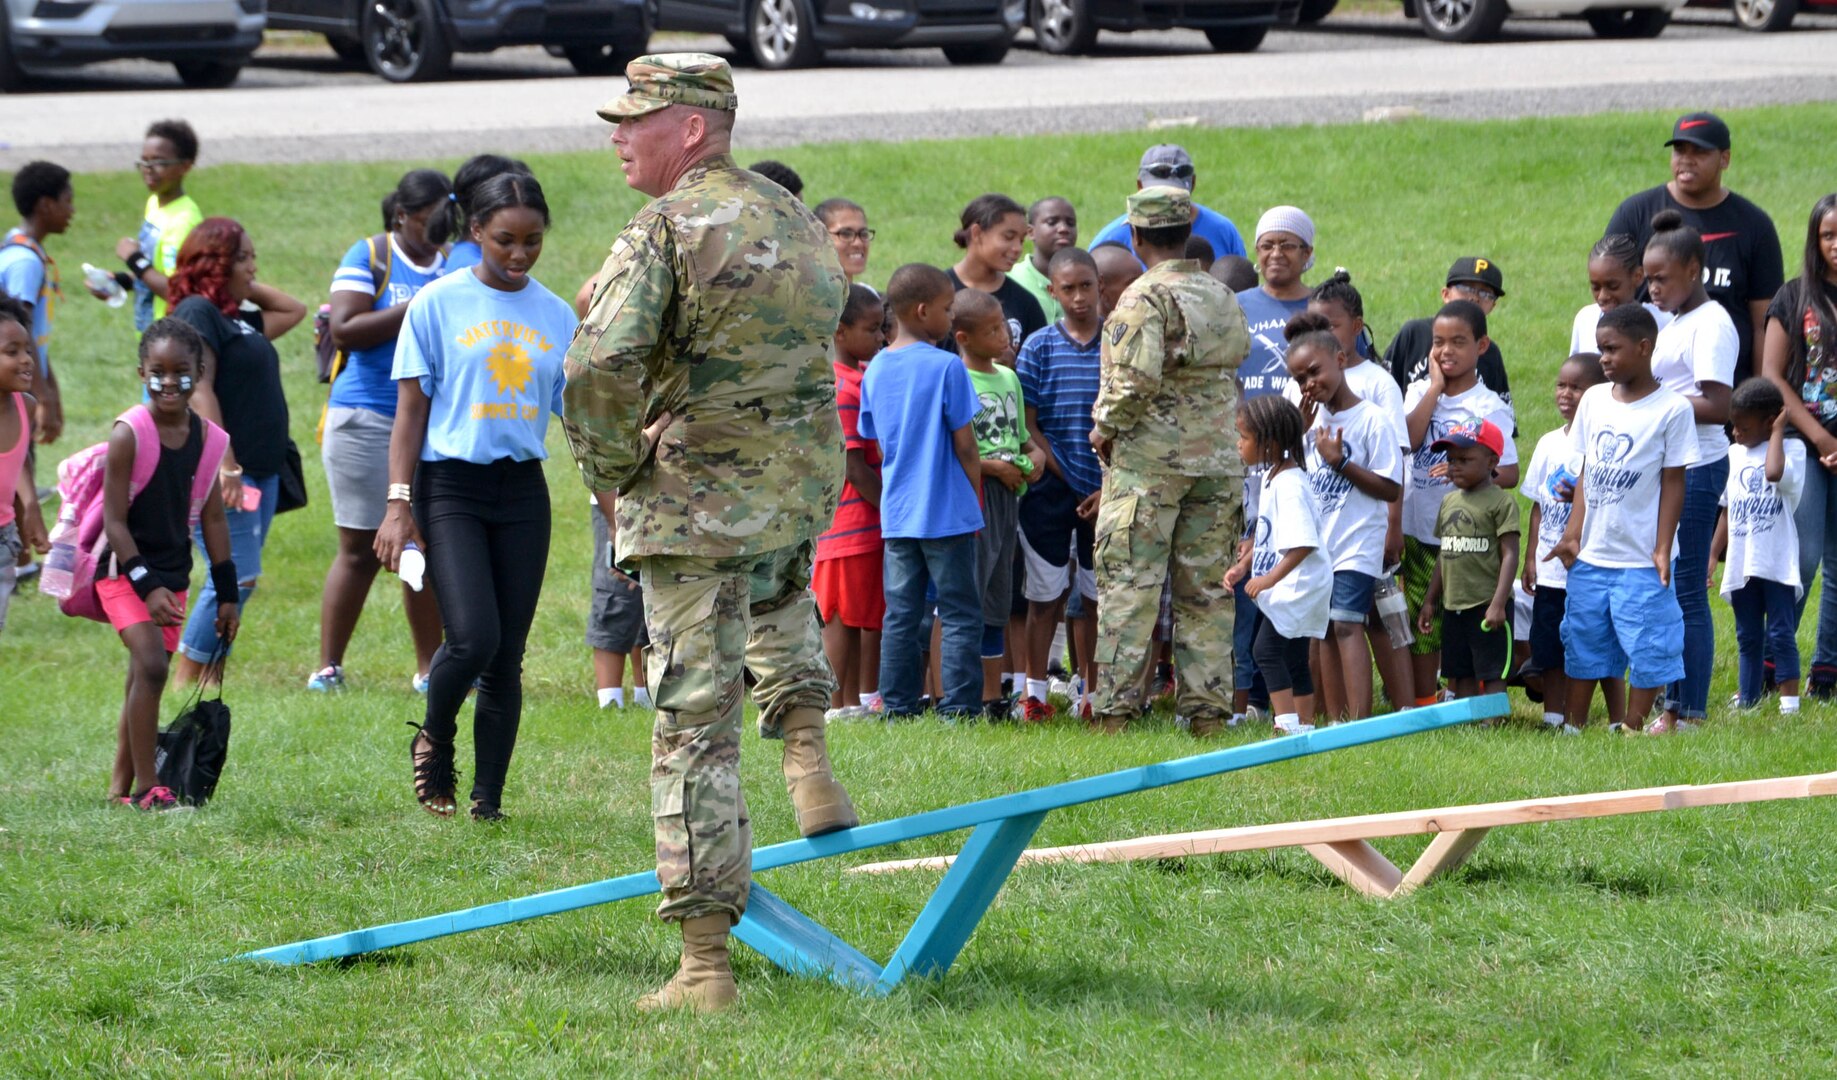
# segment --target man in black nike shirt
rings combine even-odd
[[[1669,142],[1672,179],[1666,184],[1632,195],[1620,204],[1607,225],[1606,234],[1630,234],[1642,250],[1652,235],[1651,220],[1660,210],[1675,209],[1700,233],[1705,244],[1704,281],[1709,296],[1726,308],[1741,337],[1735,377],[1736,385],[1760,368],[1758,354],[1767,306],[1783,282],[1782,256],[1776,229],[1769,216],[1755,204],[1723,186],[1722,178],[1730,163],[1730,131],[1724,122],[1712,113],[1683,115],[1676,123]]]

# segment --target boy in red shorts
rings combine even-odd
[[[861,437],[858,427],[863,369],[885,345],[882,299],[869,287],[852,285],[834,339],[833,364],[837,382],[837,409],[845,438],[846,480],[831,527],[817,539],[812,586],[823,625],[823,643],[838,685],[827,718],[834,719],[877,713],[882,707],[878,687],[880,632],[884,613],[883,556],[879,509],[881,491],[880,454],[876,441]]]

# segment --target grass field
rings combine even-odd
[[[501,828],[432,820],[411,801],[403,723],[420,715],[397,598],[379,587],[348,663],[353,690],[327,699],[299,690],[317,655],[318,590],[334,540],[311,432],[320,402],[304,329],[282,342],[294,419],[316,507],[279,520],[227,686],[238,728],[218,800],[203,812],[143,818],[102,804],[125,655],[102,627],[65,619],[32,594],[16,600],[0,658],[0,1076],[993,1076],[1545,1075],[1728,1076],[1828,1075],[1837,1005],[1834,808],[1811,801],[1497,832],[1463,871],[1401,903],[1364,901],[1296,851],[1093,868],[1029,868],[1017,873],[948,977],[872,1001],[787,975],[738,949],[743,1007],[722,1019],[639,1017],[629,1003],[672,971],[676,943],[643,901],[422,945],[346,966],[277,970],[220,961],[246,949],[628,873],[651,865],[645,715],[595,712],[581,628],[587,593],[587,504],[557,432],[550,442],[557,538],[528,661],[528,707]],[[1452,256],[1487,253],[1507,275],[1494,329],[1512,369],[1525,451],[1555,420],[1547,389],[1585,291],[1584,254],[1620,196],[1663,179],[1666,116],[1639,115],[1489,123],[1180,132],[1201,166],[1200,197],[1247,227],[1272,203],[1301,204],[1319,223],[1317,274],[1351,266],[1382,341],[1404,319],[1428,312]],[[1262,769],[1052,815],[1037,840],[1049,843],[1590,790],[1793,774],[1831,768],[1837,737],[1830,709],[1717,720],[1688,740],[1545,739],[1522,702],[1514,727],[1441,733]],[[1145,133],[1101,136],[781,149],[818,198],[844,193],[870,208],[876,281],[906,260],[948,261],[956,210],[983,190],[1074,198],[1087,236],[1117,212]],[[840,726],[831,745],[865,818],[879,819],[1192,752],[1193,744],[1163,720],[1108,741],[1076,727]],[[317,304],[345,246],[377,227],[376,201],[409,164],[210,167],[208,146],[192,188],[207,212],[233,212],[252,227],[264,277]],[[1827,144],[1809,135],[1837,128],[1837,105],[1732,112],[1739,151],[1732,184],[1775,214],[1792,266],[1809,204],[1831,185]],[[72,423],[52,459],[102,436],[107,419],[135,397],[130,317],[73,295],[56,346]],[[604,154],[533,159],[557,213],[552,243],[536,275],[569,296],[637,203]],[[860,880],[821,863],[772,873],[769,886],[877,958],[888,956],[936,880],[928,874]],[[127,173],[79,177],[77,228],[52,245],[70,283],[139,223],[140,186]],[[795,835],[773,754],[748,737],[745,773],[760,844]],[[1724,613],[1713,703],[1733,689],[1733,638]],[[949,836],[856,860],[950,851]],[[1421,839],[1381,844],[1400,863],[1422,848]]]

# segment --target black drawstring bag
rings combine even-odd
[[[158,737],[155,762],[159,783],[171,789],[182,803],[201,807],[212,796],[225,766],[231,729],[231,711],[222,700],[221,681],[215,700],[203,700],[203,684],[201,680],[189,703]]]

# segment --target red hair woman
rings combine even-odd
[[[261,572],[261,553],[271,525],[288,442],[288,414],[277,353],[271,341],[299,324],[307,312],[303,302],[256,281],[255,248],[247,232],[233,219],[212,216],[195,227],[183,243],[168,287],[172,316],[194,327],[205,340],[204,362],[192,400],[192,409],[228,430],[232,442],[221,463],[219,479],[243,606],[248,602]],[[217,603],[213,586],[208,580],[192,603],[192,612],[179,647],[178,678],[181,683],[218,677],[221,669],[205,670],[228,655],[228,643],[220,641],[213,622]]]

